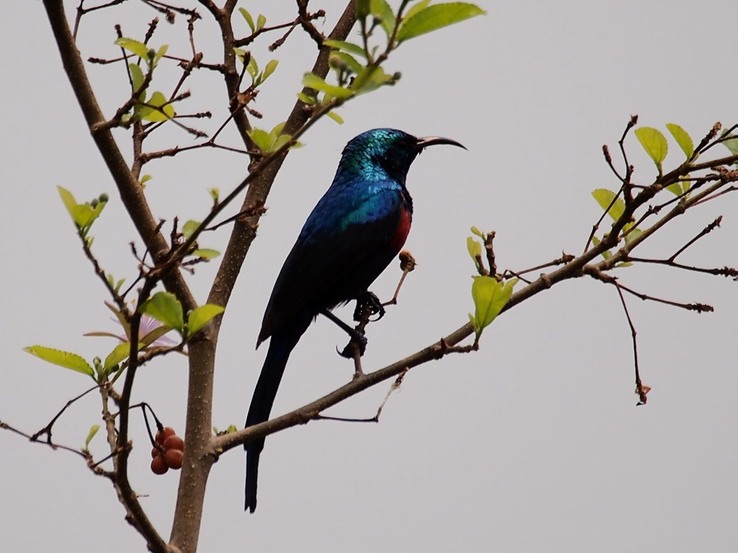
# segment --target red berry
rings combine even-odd
[[[183,452],[178,449],[168,449],[165,453],[163,459],[167,467],[177,470],[181,468],[183,460]]]
[[[151,454],[152,459],[162,454],[163,454],[163,452],[160,448],[155,446],[156,447],[152,447]]]
[[[172,436],[176,434],[175,430],[170,427],[164,427],[163,429],[157,432],[155,439],[159,444],[163,444],[166,439],[170,436]]]
[[[163,444],[162,444],[165,450],[176,450],[183,451],[184,447],[184,442],[182,438],[178,436],[174,435],[167,438],[166,439]]]
[[[158,455],[152,459],[151,465],[151,469],[154,474],[161,475],[165,474],[169,469],[169,467],[165,461],[165,459],[160,455]]]

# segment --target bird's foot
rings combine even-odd
[[[353,321],[361,322],[364,318],[365,314],[368,314],[367,320],[374,315],[378,315],[377,318],[372,320],[372,322],[379,321],[385,314],[385,309],[382,303],[374,293],[370,291],[365,291],[357,300],[356,307],[353,316]]]
[[[368,342],[367,338],[361,332],[351,329],[354,331],[350,333],[351,339],[342,351],[338,352],[340,356],[350,359],[354,359],[361,356],[365,353]]]

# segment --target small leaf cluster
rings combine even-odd
[[[215,317],[224,312],[224,307],[212,304],[205,304],[196,308],[188,313],[186,323],[184,316],[182,305],[172,293],[160,291],[156,293],[140,306],[139,312],[160,322],[166,328],[177,331],[185,342],[198,332]]]
[[[256,147],[264,154],[272,153],[288,143],[292,138],[290,134],[283,133],[284,121],[273,127],[270,132],[262,129],[254,128],[247,132]],[[298,142],[291,147],[298,147],[302,145]]]
[[[195,247],[195,249],[190,252],[196,258],[203,261],[208,261],[216,258],[220,256],[220,251],[210,248],[205,248]],[[189,220],[184,223],[182,230],[182,235],[184,239],[189,239],[201,225],[201,221]],[[215,203],[217,203],[219,194],[216,188],[209,191],[211,197]]]
[[[634,130],[636,136],[644,150],[656,165],[659,175],[663,174],[662,165],[668,154],[668,142],[664,134],[656,128],[648,127],[641,127]],[[703,142],[695,149],[693,138],[680,125],[668,122],[665,126],[682,151],[686,158],[684,163],[691,163],[697,160],[706,147],[711,146]],[[734,155],[738,154],[738,136],[734,136],[731,132],[726,130],[717,142],[724,146]],[[683,183],[677,183],[666,188],[677,196],[682,196],[689,192],[690,180],[686,179]]]
[[[147,316],[159,323],[138,338],[138,351],[142,352],[158,345],[157,341],[174,329],[181,335],[183,345],[215,317],[225,311],[221,306],[206,304],[198,307],[189,313],[185,322],[182,306],[172,293],[158,292],[141,305],[136,316]],[[121,374],[131,353],[132,329],[130,321],[131,315],[118,309],[111,304],[106,304],[116,316],[124,331],[125,338],[106,332],[89,332],[87,336],[104,336],[116,338],[121,341],[108,353],[104,361],[96,357],[91,364],[83,357],[75,353],[39,345],[28,346],[23,350],[52,364],[87,375],[99,383],[104,382],[111,373],[116,373],[115,379]]]
[[[267,63],[262,71],[260,71],[257,61],[250,52],[248,52],[241,48],[234,48],[234,51],[241,62],[245,64],[245,69],[251,78],[252,82],[249,91],[252,92],[266,81],[275,71],[279,63],[277,59],[272,59]]]
[[[473,276],[473,281],[471,293],[475,308],[474,314],[469,313],[469,319],[473,326],[477,340],[481,337],[483,330],[493,322],[508,302],[513,292],[517,279],[512,279],[505,282],[498,281],[496,278],[488,275]]]
[[[667,156],[669,151],[667,139],[662,132],[655,128],[649,127],[640,127],[634,130],[637,139],[645,151],[656,165],[659,175],[663,173],[662,166],[663,162]],[[674,123],[667,123],[666,127],[685,155],[688,162],[695,161],[699,155],[699,152],[695,152],[693,140],[689,134],[680,126]],[[680,195],[688,190],[677,190],[678,187],[670,190],[677,195]]]
[[[713,132],[696,146],[690,134],[680,125],[668,122],[665,127],[684,155],[682,165],[685,169],[677,181],[664,187],[679,200],[689,198],[695,179],[689,175],[689,165],[696,161],[706,150],[719,143],[726,147],[733,154],[738,154],[738,137],[732,135],[730,131],[724,131],[718,140],[712,141],[712,137],[721,129],[718,123]],[[664,175],[663,164],[669,154],[669,143],[665,134],[658,129],[646,126],[634,128],[634,134],[643,149],[656,166],[659,180]],[[626,210],[626,203],[622,196],[623,188],[618,193],[601,187],[592,192],[593,198],[613,221],[620,221]],[[638,238],[642,233],[633,220],[625,222],[622,228],[622,236],[627,244]],[[628,181],[633,170],[630,168],[627,176],[622,179],[624,188],[633,185]],[[595,246],[601,243],[603,238],[593,236],[592,241]],[[613,256],[609,250],[601,253],[606,260]],[[632,265],[628,261],[617,265],[621,267]],[[636,122],[638,118],[633,118],[632,125]]]
[[[266,17],[262,14],[258,15],[255,22],[253,18],[249,11],[240,6],[239,11],[243,17],[250,29],[253,35],[254,34],[261,31],[265,26],[267,21]]]
[[[467,251],[474,262],[475,268],[479,274],[472,277],[473,281],[471,289],[471,293],[475,309],[474,313],[468,315],[475,332],[475,343],[478,343],[484,329],[492,323],[508,302],[519,279],[515,278],[504,281],[497,274],[490,274],[490,269],[494,270],[494,267],[487,268],[484,264],[482,253],[490,245],[494,233],[484,233],[476,227],[471,227],[472,236],[467,237]]]
[[[404,8],[410,3],[404,0],[396,14],[386,0],[356,0],[357,19],[364,30],[371,34],[376,27],[381,27],[393,47],[408,40],[485,13],[482,9],[473,4],[462,2],[442,3],[431,5],[431,0],[423,0],[415,4],[405,12]]]
[[[82,203],[78,203],[71,192],[62,186],[58,186],[57,188],[64,205],[71,217],[80,235],[86,242],[89,246],[92,242],[89,232],[94,222],[99,218],[109,199],[108,195],[103,193],[96,198],[88,202]]]
[[[362,45],[347,41],[325,40],[323,44],[332,48],[329,64],[334,73],[337,84],[331,84],[321,77],[312,73],[305,74],[302,83],[307,90],[297,95],[300,100],[310,106],[337,106],[358,95],[371,92],[381,87],[395,84],[401,77],[400,73],[387,73],[381,66],[391,52],[408,40],[485,13],[482,9],[475,5],[461,2],[443,3],[431,5],[429,0],[422,0],[406,10],[410,2],[403,0],[396,12],[385,0],[357,0],[356,5],[357,19],[361,29]],[[328,115],[340,124],[344,120],[334,112],[329,110]],[[382,29],[384,36],[377,39],[377,29]]]
[[[158,291],[140,306],[137,313],[132,314],[127,310],[106,302],[106,306],[112,311],[124,332],[124,337],[108,332],[90,332],[85,335],[111,337],[121,341],[102,359],[96,356],[90,363],[79,354],[39,345],[28,346],[23,350],[52,364],[90,376],[98,383],[106,381],[112,372],[116,379],[127,366],[127,362],[131,355],[132,342],[136,342],[139,353],[160,345],[159,341],[172,330],[177,331],[182,339],[178,349],[215,317],[225,310],[220,306],[209,304],[200,306],[189,312],[185,323],[182,306],[173,294]],[[80,237],[84,243],[84,249],[90,259],[94,260],[91,250],[93,239],[90,233],[93,224],[100,216],[109,199],[105,193],[86,203],[78,203],[72,193],[59,185],[58,190],[63,203],[70,215]],[[104,280],[119,305],[123,303],[125,294],[119,293],[125,279],[115,279],[113,275],[104,273],[95,260],[96,271]],[[191,253],[199,260],[208,260],[219,256],[218,250],[195,247]],[[201,225],[195,221],[188,221],[183,226],[182,234],[186,240]],[[132,329],[133,316],[138,318],[138,335],[134,341]],[[218,191],[211,191],[211,197],[217,202]]]
[[[659,176],[663,174],[663,163],[669,153],[668,141],[662,132],[655,128],[649,127],[638,127],[633,132],[644,150],[657,167]],[[624,214],[626,205],[620,194],[608,189],[600,188],[592,191],[593,198],[613,221],[618,221]],[[669,123],[665,126],[685,155],[687,163],[696,160],[700,153],[695,151],[693,139],[682,127],[674,123]],[[670,185],[666,188],[676,196],[688,196],[691,182],[688,177],[681,181]],[[636,227],[634,221],[628,221],[623,227],[622,234],[626,242],[629,243],[638,237],[642,231]],[[593,235],[592,242],[596,246],[602,241],[599,237]],[[612,255],[610,251],[604,251],[601,256],[608,260]],[[618,264],[622,267],[630,266],[628,262]]]
[[[128,70],[134,99],[133,114],[128,114],[126,120],[134,119],[152,122],[164,122],[175,117],[176,113],[172,104],[161,91],[154,91],[149,97],[148,89],[153,77],[154,70],[159,62],[164,56],[168,49],[168,45],[164,45],[156,50],[149,48],[146,44],[131,38],[121,37],[116,40],[115,44],[137,57],[138,62],[128,62]],[[145,61],[146,73],[141,67],[141,61]]]
[[[239,96],[241,103],[245,106],[253,100],[259,92],[259,88],[276,70],[279,64],[279,60],[273,59],[269,60],[261,71],[258,62],[251,52],[237,47],[233,50],[241,62],[245,71],[251,77],[251,85],[243,92]],[[284,122],[277,125],[270,131],[258,128],[254,128],[248,131],[249,136],[256,147],[265,155],[278,149],[291,140],[291,136],[282,133]],[[252,37],[260,33],[264,28],[267,21],[265,15],[259,14],[255,20],[247,9],[240,7],[239,11],[252,32]],[[254,116],[261,117],[261,115],[251,111]]]
[[[618,221],[624,214],[626,207],[624,200],[617,194],[611,190],[602,188],[593,190],[592,195],[595,200],[613,221]],[[629,243],[640,235],[642,231],[635,227],[634,221],[629,221],[624,226],[622,232],[626,242]],[[592,236],[592,243],[596,246],[602,241],[596,236]],[[610,251],[605,251],[601,254],[605,259],[609,259],[612,255]],[[626,262],[618,265],[623,268],[631,264]]]

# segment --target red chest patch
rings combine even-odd
[[[401,211],[397,226],[394,235],[391,240],[391,247],[397,251],[401,249],[405,242],[410,230],[412,218],[411,212],[404,208]]]

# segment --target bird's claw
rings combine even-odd
[[[373,315],[378,315],[377,319],[372,319],[372,323],[378,321],[385,315],[385,308],[377,296],[372,291],[366,291],[362,296],[357,299],[356,307],[353,316],[354,321],[360,322],[366,309],[371,317]]]
[[[338,352],[340,356],[350,359],[354,359],[356,356],[356,352],[360,358],[365,353],[368,342],[367,338],[362,334],[357,331],[355,331],[352,335],[349,343],[345,346],[343,350]]]

